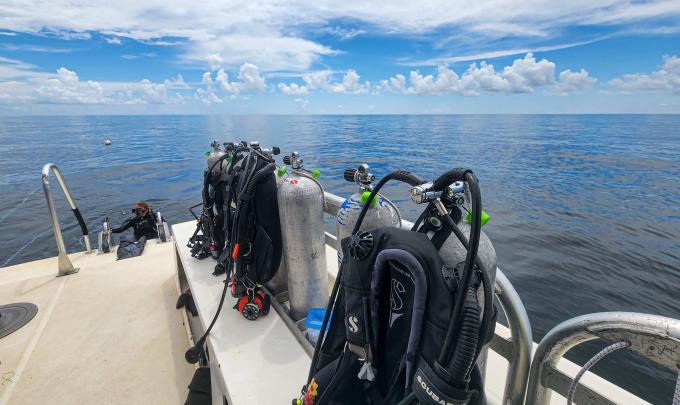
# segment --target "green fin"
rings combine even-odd
[[[482,227],[490,220],[490,216],[483,210],[482,209],[481,222]],[[466,222],[469,224],[473,223],[472,222],[472,217],[471,215],[472,211],[469,211],[465,218]]]
[[[362,204],[366,204],[370,196],[371,192],[367,191],[364,191],[361,196],[360,201]],[[370,204],[371,207],[375,206],[376,200],[375,196],[370,203]]]

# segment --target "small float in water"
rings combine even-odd
[[[111,140],[107,138],[104,141],[104,145],[111,145]]]

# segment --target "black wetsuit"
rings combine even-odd
[[[157,224],[155,216],[149,213],[148,213],[143,217],[139,217],[137,216],[128,220],[119,227],[112,229],[112,233],[119,233],[123,232],[133,226],[135,241],[144,236],[148,239],[153,239],[158,237],[157,230]]]

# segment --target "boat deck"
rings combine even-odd
[[[195,221],[173,225],[176,242],[160,244],[149,242],[142,256],[116,262],[114,253],[101,255],[80,253],[68,255],[79,273],[57,278],[57,257],[4,268],[0,271],[0,296],[3,303],[30,302],[38,306],[37,316],[24,327],[0,340],[0,405],[22,404],[183,404],[195,367],[184,362],[184,352],[191,346],[190,333],[200,334],[210,322],[219,302],[223,278],[211,275],[215,262],[209,259],[200,261],[190,257],[186,242],[195,228]],[[229,294],[222,312],[208,340],[214,404],[259,404],[287,403],[299,394],[312,360],[275,310],[254,322],[243,319],[239,313],[231,309],[234,301]],[[500,404],[509,363],[497,353],[490,351],[486,371],[486,391],[489,404]],[[600,393],[612,404],[644,404],[642,400],[588,371],[582,380],[583,385]],[[191,287],[200,317],[187,318],[186,312],[174,309],[181,281]],[[333,282],[337,270],[336,251],[327,245],[328,282]],[[572,378],[580,367],[562,358],[557,369]],[[511,334],[507,328],[498,323],[496,334],[507,340]],[[550,404],[565,404],[565,398],[555,393]]]
[[[0,340],[0,405],[57,404],[178,404],[184,402],[194,367],[184,362],[184,352],[189,345],[182,312],[175,309],[178,290],[174,244],[149,241],[141,257],[117,261],[114,253],[100,255],[77,253],[68,256],[80,273],[57,278],[57,257],[4,268],[0,271],[0,295],[2,303],[31,302],[38,306],[37,316],[21,329]]]

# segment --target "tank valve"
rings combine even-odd
[[[412,188],[410,194],[412,201],[417,204],[420,204],[443,198],[452,202],[456,205],[464,205],[464,197],[460,194],[463,190],[463,182],[457,182],[451,185],[444,191],[432,191],[433,183],[431,182],[427,182]]]
[[[273,158],[274,155],[278,155],[280,153],[280,149],[281,148],[274,146],[270,149],[266,148],[262,149],[258,148],[254,148],[255,150],[259,150],[261,153],[270,159],[274,159]]]
[[[302,159],[297,151],[293,151],[290,156],[284,156],[283,160],[284,164],[289,165],[294,169],[297,170],[302,169],[303,165],[303,159]]]
[[[260,150],[260,143],[257,141],[251,141],[250,144],[251,149]]]
[[[355,182],[365,189],[371,189],[371,184],[375,179],[375,175],[372,174],[368,165],[364,163],[359,165],[357,169],[346,169],[344,172],[344,180],[351,182]]]

